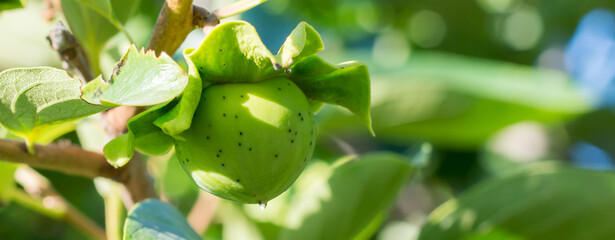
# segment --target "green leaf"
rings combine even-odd
[[[253,26],[246,22],[240,21],[231,21],[216,26],[208,35],[196,50],[188,54],[188,58],[198,67],[198,71],[204,83],[219,83],[242,82],[255,82],[263,80],[275,75],[274,64],[277,64],[274,56],[265,46],[262,42]]]
[[[116,64],[114,72],[109,82],[104,82],[101,78],[91,81],[83,90],[83,99],[93,104],[100,104],[110,106],[124,105],[137,106],[142,106],[153,105],[169,101],[181,94],[188,82],[188,77],[181,67],[170,57],[165,53],[161,53],[160,57],[156,57],[153,51],[138,51],[134,45],[127,52],[122,59]]]
[[[10,69],[0,73],[0,123],[13,132],[33,140],[44,128],[74,120],[106,110],[106,107],[92,105],[80,99],[81,91],[80,92],[81,81],[70,76],[62,70],[46,67],[24,68]]]
[[[135,137],[130,131],[129,133],[123,134],[115,138],[105,145],[103,149],[104,155],[107,160],[113,167],[118,168],[124,166],[133,157],[135,148]]]
[[[188,78],[188,83],[184,91],[178,104],[169,112],[154,121],[154,124],[162,129],[167,134],[177,138],[180,133],[190,128],[193,116],[198,106],[201,97],[201,93],[203,88],[202,84],[203,84],[196,67],[186,55],[192,52],[194,49],[186,49],[184,52],[184,56],[189,69]]]
[[[405,157],[391,153],[370,153],[356,160],[351,160],[335,168],[326,185],[322,186],[323,182],[313,179],[307,184],[303,178],[294,185],[303,187],[294,190],[301,191],[295,196],[296,202],[292,204],[287,219],[302,219],[299,226],[283,229],[278,239],[324,239],[339,240],[352,239],[360,234],[365,235],[362,231],[368,227],[373,229],[370,223],[381,214],[388,209],[395,199],[397,193],[413,173],[414,169]]]
[[[26,5],[27,1],[28,0],[4,0],[0,1],[0,12],[7,10],[22,8]]]
[[[157,200],[149,199],[136,204],[129,213],[124,226],[124,240],[139,240],[143,239],[174,240],[181,239],[194,240],[201,240],[200,236],[192,229],[182,214],[172,206]]]
[[[612,212],[612,204],[615,200],[615,174],[608,171],[601,172],[584,170],[538,163],[529,165],[524,172],[501,178],[489,179],[473,187],[457,197],[443,204],[432,212],[427,223],[422,230],[419,239],[492,239],[484,236],[498,236],[502,239],[611,239],[615,238],[615,230],[611,226]]]
[[[305,58],[323,50],[324,49],[324,45],[320,36],[313,27],[305,22],[300,22],[288,37],[280,49],[276,57],[280,60],[281,67],[288,67],[294,62],[299,62]]]
[[[86,6],[104,18],[110,23],[118,30],[126,35],[131,42],[133,42],[129,34],[127,33],[122,24],[116,16],[112,6],[111,0],[76,0],[80,3],[85,6]],[[138,2],[137,0],[133,2]]]
[[[111,42],[106,45],[106,50],[111,50],[110,48],[126,49],[126,44],[134,43],[138,47],[144,47],[147,43],[152,32],[161,9],[164,4],[164,0],[134,0],[130,1],[120,0],[111,0],[112,9],[120,23],[124,26],[125,30],[130,35],[129,39],[126,34],[119,36],[124,41],[115,41],[115,47]],[[121,58],[121,54],[113,59],[116,61]]]
[[[135,149],[147,154],[154,155],[162,155],[170,151],[173,145],[173,139],[164,133],[161,129],[154,125],[154,120],[162,116],[175,106],[175,102],[156,105],[130,119],[127,124],[128,133],[119,136],[106,144],[103,150],[105,156],[112,165],[121,167],[127,163],[132,158]]]
[[[12,196],[12,192],[13,192],[15,188],[14,173],[18,165],[13,163],[5,162],[0,159],[0,206],[7,204],[11,200]]]
[[[351,62],[343,63],[335,67],[325,62],[316,55],[311,55],[302,61],[291,66],[291,73],[288,77],[299,86],[310,100],[321,101],[326,103],[338,105],[346,108],[360,118],[364,125],[368,127],[373,136],[374,134],[371,124],[370,109],[370,83],[369,74],[365,65],[357,62]]]
[[[61,2],[62,10],[70,28],[72,33],[77,39],[86,52],[89,60],[90,69],[94,75],[100,74],[100,57],[101,51],[110,38],[118,33],[118,29],[106,18],[90,6],[83,4],[82,0],[62,0]]]

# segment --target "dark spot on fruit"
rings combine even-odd
[[[218,154],[215,156],[220,157],[220,155]]]
[[[241,95],[239,96],[242,98],[245,96]]]
[[[305,118],[301,117],[301,121],[304,121],[304,119]]]
[[[304,158],[304,162],[307,161],[307,158]]]
[[[300,113],[298,113],[298,116],[301,117],[303,115]]]
[[[292,143],[290,144],[294,143],[294,140],[289,141]]]
[[[204,69],[201,65],[201,67],[198,68],[202,70]]]
[[[288,132],[291,133],[292,131],[292,129],[289,129]]]
[[[224,50],[220,49],[218,50],[221,52]]]
[[[297,130],[294,134],[296,136],[298,134]]]
[[[208,140],[211,138],[208,136],[205,138]]]
[[[227,114],[223,113],[223,117],[226,117],[226,115]]]
[[[226,165],[223,163],[220,165],[223,167]]]
[[[239,135],[243,135],[243,133],[241,132],[239,132]]]
[[[186,158],[186,162],[189,162],[189,160],[190,159]]]
[[[311,140],[310,142],[310,146],[313,144]]]
[[[221,64],[224,66],[226,66],[226,63]]]
[[[221,98],[226,99],[226,97],[224,96]]]
[[[240,180],[238,179],[236,179],[236,182],[240,182]]]
[[[283,89],[279,88],[277,89],[280,91]]]
[[[275,154],[276,159],[278,156],[278,154]]]
[[[239,141],[238,146],[242,146],[242,143],[240,142]]]
[[[222,153],[222,151],[223,150],[219,149],[219,153]]]
[[[237,117],[239,116],[235,115],[235,119],[239,118]]]
[[[252,151],[252,148],[249,148],[249,151]]]

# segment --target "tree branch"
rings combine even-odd
[[[173,55],[191,31],[197,28],[203,28],[207,26],[214,26],[219,23],[219,19],[215,15],[203,8],[192,5],[192,0],[166,0],[157,20],[155,28],[147,48],[154,50],[158,54],[164,52],[171,56]]]
[[[52,144],[44,146],[38,145],[34,146],[36,154],[32,155],[27,152],[27,148],[24,142],[2,139],[0,139],[0,160],[18,163],[24,163],[36,168],[58,171],[66,174],[90,178],[99,177],[103,177],[111,179],[121,183],[127,188],[131,195],[132,200],[137,202],[156,195],[153,186],[153,181],[149,176],[144,163],[141,159],[131,161],[123,167],[116,169],[109,165],[102,154],[93,152],[87,151],[77,146],[70,145]]]
[[[83,81],[87,82],[93,79],[94,77],[91,72],[89,64],[85,52],[76,39],[60,21],[51,31],[47,38],[53,50],[58,52],[64,68],[71,71],[80,77]]]
[[[192,0],[166,0],[159,14],[154,30],[147,48],[154,50],[158,54],[165,51],[168,55],[172,56],[190,32],[194,29],[192,15],[193,17],[193,9]]]

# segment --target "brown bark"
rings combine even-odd
[[[24,142],[10,140],[0,139],[0,160],[18,163],[24,163],[36,168],[58,171],[66,174],[90,178],[99,177],[103,177],[111,179],[121,183],[125,186],[130,193],[133,201],[137,202],[152,197],[156,196],[153,186],[153,182],[149,176],[144,163],[141,159],[134,159],[123,167],[115,169],[110,165],[102,154],[94,152],[87,151],[77,146],[71,145],[52,144],[43,146],[39,145],[34,146],[36,154],[32,155],[28,153],[27,148]]]

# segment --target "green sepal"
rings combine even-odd
[[[132,157],[135,150],[151,155],[162,155],[170,151],[173,145],[173,139],[154,124],[154,120],[169,112],[175,105],[177,101],[171,101],[173,102],[159,104],[150,108],[143,112],[131,118],[127,124],[128,133],[119,136],[111,141],[104,147],[103,151],[108,160],[117,162],[119,157]],[[115,150],[117,148],[110,145],[116,145],[133,146],[133,147],[122,149],[123,153],[119,154],[110,152]],[[123,166],[128,162],[122,162]]]
[[[269,78],[277,74],[274,65],[279,66],[274,55],[270,52],[262,42],[254,27],[247,22],[239,21],[230,21],[217,26],[211,31],[198,48],[187,55],[187,59],[190,59],[198,69],[201,78],[205,83],[257,82]]]
[[[319,101],[344,107],[360,118],[363,123],[368,127],[370,132],[374,135],[371,124],[370,109],[370,85],[369,74],[366,65],[360,63],[355,61],[343,63],[337,66],[333,66],[325,62],[316,55],[312,55],[297,63],[291,66],[291,73],[287,76],[298,85],[309,99],[315,101]]]
[[[178,104],[170,111],[154,121],[154,124],[160,128],[165,133],[173,137],[178,138],[177,135],[186,130],[191,126],[193,116],[198,106],[200,100],[203,87],[202,81],[195,65],[187,55],[194,51],[194,49],[186,49],[184,52],[184,56],[189,69],[188,78],[188,84],[185,89]]]
[[[324,49],[324,45],[320,36],[316,30],[310,25],[305,22],[300,22],[287,38],[276,56],[279,60],[281,66],[285,68],[289,66],[294,62],[299,62],[305,58],[321,51]]]
[[[118,168],[123,166],[130,161],[134,154],[135,148],[135,138],[131,131],[121,135],[115,138],[105,145],[103,149],[104,155],[107,160],[112,167]]]
[[[246,22],[240,21],[232,21],[219,25],[211,31],[198,48],[186,56],[197,66],[203,81],[209,83],[256,82],[284,75],[282,68],[287,69],[293,62],[297,62],[324,49],[324,45],[320,36],[313,27],[304,22],[299,23],[288,37],[283,45],[275,56],[264,45],[253,26]]]
[[[139,51],[133,44],[119,62],[115,65],[113,74],[108,82],[103,81],[100,77],[90,82],[83,90],[82,98],[88,102],[99,105],[114,106],[122,105],[137,106],[143,106],[154,105],[170,101],[182,93],[188,82],[188,77],[181,67],[169,56],[163,52],[158,58],[153,51],[144,52],[144,50]]]
[[[178,103],[174,100],[169,103],[165,103],[154,106],[130,119],[127,125],[129,131],[134,133],[136,141],[136,149],[142,152],[152,155],[162,155],[170,151],[173,145],[173,141],[171,137],[167,135],[158,127],[153,123],[155,120],[169,111]]]

